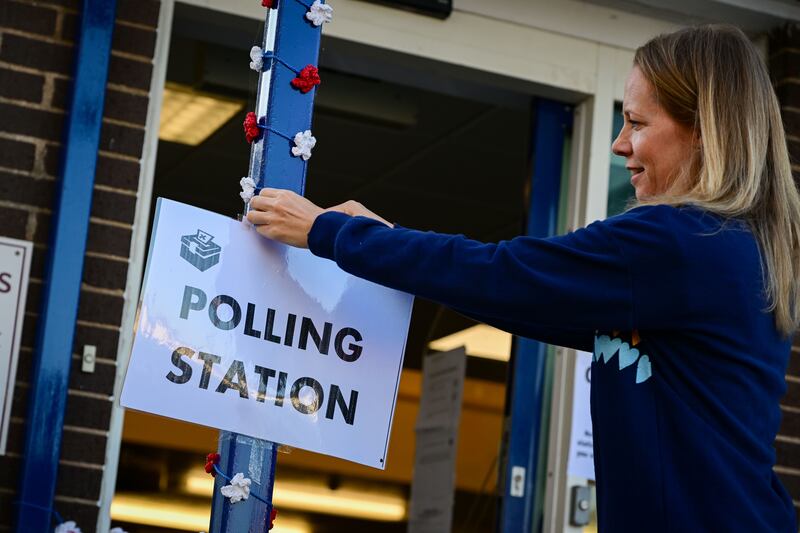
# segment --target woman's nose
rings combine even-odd
[[[612,144],[612,151],[615,155],[626,157],[631,154],[631,146],[626,134],[625,133],[625,128],[623,127],[620,131],[618,135]]]

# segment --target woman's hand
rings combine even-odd
[[[360,203],[353,200],[350,200],[346,202],[326,209],[326,211],[335,211],[344,213],[351,216],[361,216],[373,219],[381,222],[391,227],[394,225],[368,209]]]
[[[292,246],[303,248],[308,248],[308,235],[317,216],[325,211],[306,198],[288,190],[263,188],[258,196],[254,196],[250,202],[250,210],[247,215],[248,221],[252,223],[260,234],[267,237]]]

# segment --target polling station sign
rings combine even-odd
[[[412,296],[348,275],[331,261],[313,256],[309,251],[285,246],[260,236],[249,224],[174,201],[158,199],[133,348],[121,396],[122,406],[322,453],[384,469],[412,304]]]

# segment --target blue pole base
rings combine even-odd
[[[220,489],[229,482],[218,474],[215,479],[210,526],[208,531],[216,533],[268,532],[272,507],[272,494],[275,475],[278,444],[242,435],[222,431],[219,437],[218,452],[221,456],[219,466],[220,470],[231,478],[237,473],[241,473],[252,481],[250,491],[271,503],[268,505],[251,496],[246,500],[233,504],[221,494]]]

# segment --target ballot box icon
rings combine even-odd
[[[198,229],[196,234],[185,235],[181,237],[181,247],[180,256],[201,271],[205,271],[219,262],[221,247],[217,244],[213,242],[213,236],[205,231]]]

